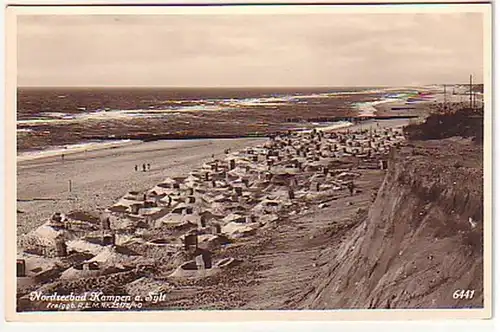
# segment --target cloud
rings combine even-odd
[[[18,81],[20,85],[158,85],[181,86],[257,86],[279,85],[283,86],[346,85],[399,85],[407,82],[438,83],[444,80],[466,80],[470,71],[479,76],[482,71],[482,14],[453,13],[449,14],[364,14],[266,15],[134,16],[20,16],[18,23]]]

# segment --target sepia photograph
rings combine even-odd
[[[11,119],[12,161],[12,207],[11,243],[16,262],[8,261],[12,275],[12,301],[17,319],[28,313],[223,311],[227,314],[272,310],[302,312],[389,312],[393,309],[468,312],[487,319],[491,305],[491,4],[410,6],[330,5],[326,6],[82,7],[6,8],[12,24],[8,25],[12,95]]]

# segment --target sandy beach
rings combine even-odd
[[[67,154],[62,162],[60,155],[21,161],[17,163],[17,186],[18,236],[25,233],[42,224],[55,212],[68,212],[72,210],[102,210],[114,203],[116,199],[131,190],[141,191],[152,187],[167,177],[187,175],[194,168],[211,159],[213,154],[217,157],[224,155],[224,149],[239,150],[244,147],[255,145],[264,142],[266,138],[243,138],[234,139],[172,140],[140,143],[112,148]],[[408,123],[407,119],[368,121],[353,126],[336,129],[340,132],[357,129],[365,129],[378,127],[400,127]],[[150,171],[142,172],[142,163],[151,163]],[[137,172],[134,168],[135,164],[140,168]],[[71,180],[71,193],[69,189],[69,180]]]
[[[104,209],[113,203],[118,198],[130,190],[145,190],[169,176],[182,176],[211,158],[214,153],[216,157],[223,155],[225,149],[239,150],[244,147],[260,143],[265,139],[257,138],[243,139],[170,140],[143,143],[68,155],[63,162],[60,156],[56,156],[18,162],[17,167],[17,210],[23,213],[18,213],[18,236],[40,225],[55,212],[66,212],[79,209],[86,210]],[[141,169],[143,163],[151,163],[151,169],[145,173]],[[72,189],[69,193],[69,180],[72,180]],[[135,165],[141,166],[139,171],[134,170]]]

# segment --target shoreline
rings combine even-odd
[[[150,142],[167,142],[190,141],[223,140],[248,139],[248,140],[257,139],[267,139],[271,134],[262,134],[260,135],[233,135],[225,137],[215,136],[194,136],[170,138],[165,138],[157,136],[153,136],[143,139],[124,139],[111,138],[108,140],[104,138],[99,138],[100,141],[79,143],[63,146],[54,146],[44,150],[33,150],[21,151],[17,156],[17,164],[22,165],[37,160],[49,160],[60,159],[62,154],[65,156],[86,154],[89,152],[115,149],[126,146],[139,145]],[[330,131],[341,130],[347,128],[357,128],[365,123],[400,120],[404,121],[417,116],[411,115],[404,115],[372,116],[363,118],[363,120],[357,123],[353,123],[346,121],[324,122],[331,125],[321,126],[315,126],[310,129],[293,129],[300,132],[309,132],[315,129],[319,131]]]
[[[207,142],[219,140],[221,141],[244,140],[264,139],[268,136],[244,137],[224,138],[213,137],[203,138],[168,139],[146,140],[130,140],[126,142],[111,144],[105,142],[99,142],[90,148],[85,149],[79,148],[64,150],[66,149],[54,149],[38,151],[25,151],[26,155],[17,155],[17,165],[21,166],[33,164],[38,162],[57,161],[61,161],[61,152],[64,152],[65,160],[69,157],[76,157],[72,159],[82,159],[79,157],[88,155],[92,158],[92,154],[99,153],[104,154],[108,151],[113,150],[119,153],[120,149],[128,147],[135,147],[142,146],[148,143],[163,143],[167,144],[171,143],[175,144],[185,142]],[[76,147],[87,144],[85,143],[80,144],[68,145]]]
[[[102,149],[68,155],[64,161],[55,156],[24,161],[17,164],[17,209],[22,212],[17,214],[17,222],[18,235],[29,231],[40,225],[56,211],[85,210],[101,210],[115,203],[115,200],[131,190],[147,190],[166,178],[187,174],[195,168],[212,159],[212,154],[216,159],[225,155],[224,151],[228,149],[235,151],[266,142],[264,138],[188,140],[144,142],[137,144],[118,147],[114,149]],[[358,129],[393,127],[401,127],[408,123],[407,119],[370,121],[334,130],[340,132]],[[151,171],[134,171],[134,165],[140,166],[144,163],[151,163]],[[71,179],[71,192],[68,188]]]
[[[63,154],[67,155],[99,150],[112,149],[123,146],[140,144],[148,142],[165,141],[182,141],[209,140],[214,139],[219,140],[267,138],[273,133],[257,133],[259,134],[239,135],[198,135],[194,136],[168,135],[140,135],[117,137],[108,138],[99,136],[87,138],[91,141],[84,141],[80,143],[70,144],[63,146],[49,146],[45,149],[37,149],[18,151],[17,158],[17,162],[20,163],[32,160],[57,157]],[[294,128],[288,130],[297,131],[310,131],[314,129],[321,131],[335,130],[351,126],[355,126],[361,123],[369,121],[377,121],[414,118],[420,116],[412,114],[372,115],[368,116],[360,114],[352,119],[362,120],[356,124],[345,120],[316,122],[311,128]],[[398,104],[400,103],[386,102],[380,104]],[[306,123],[311,125],[311,121]],[[278,132],[285,132],[283,130]],[[378,103],[376,108],[378,109]]]
[[[58,156],[40,158],[17,163],[17,224],[18,236],[39,226],[56,211],[85,210],[100,210],[114,203],[116,199],[133,188],[138,190],[147,189],[155,185],[167,177],[187,173],[197,166],[211,159],[213,154],[216,158],[224,154],[225,149],[239,149],[264,142],[260,139],[250,139],[187,141],[166,141],[146,142],[114,148],[102,149],[68,155],[63,162]],[[146,172],[134,170],[134,166],[149,162],[152,168]],[[71,179],[71,192],[68,186]]]
[[[248,118],[242,122],[248,122],[247,126],[243,126],[239,119],[236,124],[226,123],[225,115],[221,118],[222,112],[189,111],[189,118],[184,122],[176,118],[172,120],[173,126],[168,124],[170,120],[159,119],[159,123],[150,121],[148,113],[160,113],[173,110],[141,109],[111,111],[116,112],[130,113],[145,112],[140,116],[130,118],[131,122],[118,118],[118,122],[109,124],[109,130],[101,130],[99,124],[103,119],[106,124],[108,118],[94,115],[111,113],[106,111],[92,112],[88,123],[86,113],[71,115],[83,121],[80,125],[68,127],[70,131],[65,131],[64,126],[46,127],[37,128],[29,126],[25,127],[23,123],[36,120],[21,120],[17,122],[19,155],[18,161],[37,158],[27,155],[34,154],[51,154],[64,153],[66,146],[72,150],[74,145],[85,144],[106,144],[110,141],[122,140],[141,141],[151,141],[177,139],[207,139],[211,138],[224,139],[266,137],[276,132],[300,129],[311,130],[315,127],[315,123],[325,124],[360,119],[388,117],[396,114],[381,114],[380,109],[392,104],[405,104],[407,98],[405,94],[400,94],[406,90],[399,88],[391,89],[386,88],[375,91],[377,95],[335,102],[325,109],[321,108],[314,112],[306,112],[307,116],[298,108],[298,113],[289,114],[291,105],[286,105],[282,118],[270,121],[265,119],[274,110],[250,109],[241,108],[243,112],[248,112]],[[399,112],[396,116],[410,116],[412,112]],[[323,97],[334,100],[338,98],[324,93]],[[65,114],[63,111],[46,113],[55,114],[60,116]],[[370,91],[356,92],[363,96]],[[243,98],[239,102],[244,103],[249,98]],[[433,93],[433,98],[438,99],[439,95]],[[213,127],[213,121],[220,123]],[[53,121],[67,121],[62,119],[57,119]],[[307,94],[300,97],[306,98]],[[256,117],[253,121],[252,115]],[[45,132],[39,134],[40,130]],[[108,119],[113,120],[113,116]],[[224,121],[224,125],[219,124]]]
[[[104,141],[100,142],[88,142],[77,144],[68,145],[63,147],[58,147],[54,146],[44,150],[32,150],[20,152],[16,157],[17,159],[17,163],[21,163],[27,161],[55,157],[65,155],[65,156],[99,150],[111,149],[123,146],[130,145],[138,144],[142,143],[141,141],[127,140],[114,141],[108,142]]]

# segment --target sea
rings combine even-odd
[[[352,87],[314,88],[97,88],[93,87],[73,88],[31,88],[17,88],[17,137],[18,159],[57,153],[67,150],[86,149],[98,146],[113,146],[141,140],[217,137],[223,138],[267,135],[273,132],[290,129],[309,129],[311,125],[331,128],[347,126],[354,116],[374,116],[376,104],[398,100],[412,89],[406,88]]]

